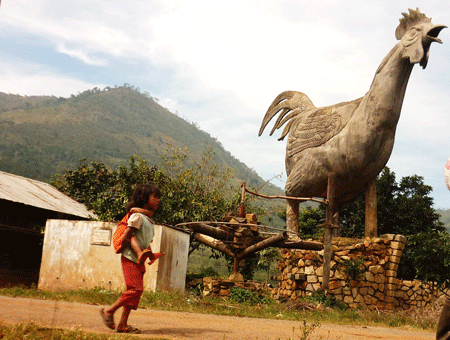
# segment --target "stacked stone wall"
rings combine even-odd
[[[191,285],[202,283],[203,285],[203,296],[225,297],[229,296],[233,287],[237,287],[253,291],[259,294],[263,295],[267,293],[266,284],[260,282],[254,281],[245,281],[243,282],[217,278],[205,277],[205,278],[192,281]]]
[[[390,309],[407,309],[413,306],[424,307],[431,303],[437,295],[431,284],[425,284],[419,281],[404,281],[396,279],[400,259],[406,243],[406,238],[402,235],[387,234],[377,238],[360,240],[337,238],[333,240],[333,255],[330,268],[329,292],[349,307],[364,306],[371,309],[379,308]],[[292,299],[293,300],[310,295],[321,289],[323,277],[323,251],[297,250],[282,249],[281,254],[283,259],[279,264],[280,275],[276,278],[278,282],[277,287],[272,290],[271,294],[273,298],[280,300]]]

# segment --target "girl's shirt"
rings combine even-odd
[[[154,222],[150,218],[143,214],[139,213],[134,213],[129,217],[128,222],[128,226],[135,229],[134,235],[136,236],[140,247],[143,250],[148,248],[154,236]],[[122,253],[122,257],[123,256],[132,261],[138,263],[138,258],[135,252],[131,248],[127,247]]]

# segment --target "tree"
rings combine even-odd
[[[85,158],[81,160],[78,169],[74,171],[70,170],[56,176],[52,183],[57,188],[94,211],[100,220],[119,220],[124,216],[127,202],[136,184],[146,182],[153,182],[158,184],[163,194],[163,199],[159,208],[155,214],[155,220],[161,223],[174,224],[191,221],[218,220],[239,205],[239,190],[233,191],[228,185],[231,175],[229,170],[212,163],[213,152],[209,149],[205,150],[201,161],[185,167],[183,161],[186,157],[187,150],[171,149],[167,151],[162,157],[163,162],[160,169],[148,166],[146,162],[138,157],[131,157],[129,167],[122,166],[117,169],[110,169],[100,162],[87,162]]]
[[[399,264],[398,277],[411,280],[416,278],[421,280],[437,282],[438,286],[445,287],[450,284],[450,236],[445,231],[444,225],[440,220],[439,214],[433,209],[433,199],[429,195],[432,190],[431,186],[425,185],[422,177],[416,175],[403,177],[399,183],[396,182],[395,174],[386,166],[377,178],[377,200],[378,234],[401,234],[407,236],[407,244]],[[345,206],[340,212],[340,230],[342,236],[359,237],[364,236],[364,195],[362,195],[353,202]]]
[[[428,195],[432,192],[432,187],[424,184],[423,177],[415,175],[411,176],[403,177],[399,183],[396,182],[395,173],[391,172],[389,168],[385,167],[379,175],[377,179],[377,199],[378,235],[389,233],[396,234],[401,234],[406,236],[428,231],[432,230],[441,231],[445,230],[443,223],[439,221],[439,216],[433,208],[433,199]],[[360,195],[358,198],[344,206],[339,213],[339,220],[340,232],[342,236],[355,237],[364,237],[364,220],[365,212],[364,195]]]
[[[426,282],[435,282],[438,289],[446,289],[450,288],[450,234],[446,232],[431,230],[432,231],[423,232],[413,235],[408,236],[407,245],[403,253],[399,266],[398,277],[405,279],[412,280],[418,278]]]

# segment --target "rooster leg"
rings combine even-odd
[[[290,199],[286,200],[286,216],[287,230],[293,232],[298,233],[299,225],[299,202],[295,200],[288,200]]]

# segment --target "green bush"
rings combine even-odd
[[[268,304],[273,301],[273,300],[263,295],[259,294],[256,292],[244,288],[238,287],[232,287],[231,290],[229,297],[228,295],[228,300],[232,302],[239,303],[245,303],[256,304],[261,303]]]
[[[352,280],[358,280],[362,278],[365,272],[365,268],[363,264],[364,262],[364,257],[360,257],[362,258],[356,259],[343,260],[342,264],[344,268],[343,270],[344,272],[347,276],[347,281]]]

